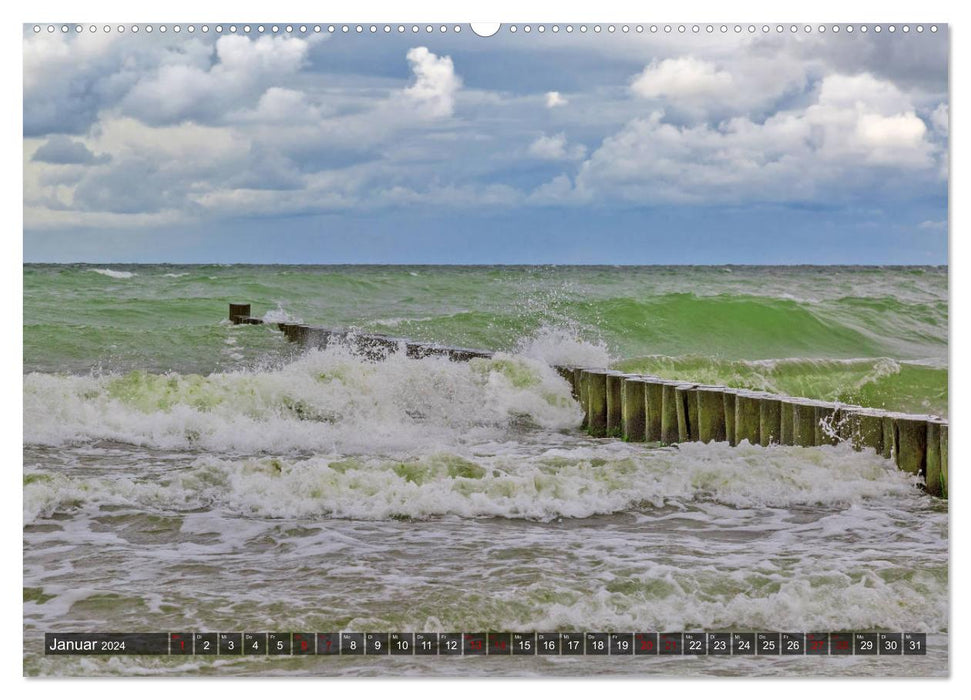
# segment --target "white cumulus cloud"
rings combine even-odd
[[[895,173],[928,177],[938,170],[943,150],[927,138],[928,130],[908,99],[892,84],[867,74],[848,76],[836,74],[822,79],[815,102],[802,108],[780,111],[760,122],[741,115],[716,124],[681,125],[666,121],[664,110],[655,110],[646,118],[634,118],[602,144],[579,169],[573,199],[612,197],[641,202],[802,201],[841,195],[841,182],[854,181],[857,186],[881,184]]]
[[[659,62],[653,61],[632,81],[631,90],[640,97],[677,99],[684,98],[692,100],[702,98],[723,97],[731,93],[735,88],[733,78],[728,72],[717,69],[712,63],[689,56],[665,59]]]
[[[254,40],[236,35],[222,37],[214,44],[215,63],[206,68],[190,63],[162,63],[155,72],[136,83],[121,103],[123,112],[151,124],[174,123],[187,120],[201,121],[218,120],[228,111],[253,103],[273,84],[297,73],[304,64],[309,46],[307,40],[292,38],[264,36]]]
[[[530,144],[527,150],[530,155],[537,158],[547,160],[580,160],[586,155],[586,148],[582,145],[569,145],[563,132],[550,136],[542,135]]]
[[[404,90],[405,96],[417,104],[431,117],[447,117],[453,115],[455,95],[462,85],[461,80],[455,71],[452,59],[447,56],[438,56],[422,46],[410,49],[407,53],[406,57],[415,76],[415,83]]]

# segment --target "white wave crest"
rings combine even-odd
[[[96,269],[92,268],[91,271],[114,279],[129,279],[137,275],[137,273],[126,271],[118,271],[107,268],[101,269]]]
[[[676,448],[656,448],[613,442],[534,451],[485,449],[481,444],[454,451],[392,457],[332,455],[308,457],[203,457],[163,478],[114,478],[75,476],[62,472],[30,480],[23,495],[26,522],[78,504],[121,505],[175,511],[219,505],[238,515],[276,518],[382,520],[403,517],[421,519],[450,515],[464,518],[495,517],[548,521],[560,517],[575,518],[705,502],[722,504],[735,508],[785,508],[804,505],[845,506],[888,498],[921,499],[912,478],[873,453],[858,453],[847,446],[810,448],[687,444]],[[733,516],[727,511],[719,516],[729,522]]]
[[[162,448],[284,453],[306,449],[351,453],[414,449],[465,443],[474,439],[502,439],[511,425],[527,424],[551,431],[577,426],[581,414],[568,385],[552,368],[536,360],[504,354],[460,364],[443,358],[410,359],[399,353],[380,363],[367,362],[337,347],[310,352],[283,368],[267,371],[246,371],[208,375],[160,375],[141,372],[102,377],[29,374],[24,378],[25,444],[56,445],[102,440]]]

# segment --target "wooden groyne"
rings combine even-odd
[[[419,358],[430,356],[443,356],[456,361],[467,361],[474,358],[491,358],[494,353],[489,351],[448,346],[432,343],[417,342],[409,339],[394,337],[382,334],[368,333],[352,330],[332,329],[292,323],[275,323],[277,327],[289,341],[297,343],[305,347],[323,349],[331,345],[343,345],[371,360],[380,360],[403,349],[408,357]],[[236,324],[264,324],[263,319],[251,317],[251,306],[247,304],[229,304],[229,320]]]
[[[823,446],[849,442],[855,450],[872,449],[906,472],[923,476],[928,494],[948,498],[948,421],[935,416],[915,415],[729,387],[706,385],[639,374],[628,374],[608,369],[557,365],[555,369],[570,385],[573,396],[585,411],[581,425],[591,436],[670,445],[686,442],[726,442],[734,446],[746,441],[754,445]],[[303,324],[277,323],[287,339],[307,347],[324,348],[332,344],[342,344],[370,359],[380,360],[403,349],[409,357],[443,356],[456,361],[493,357],[492,351],[453,347],[370,333],[314,327]],[[234,324],[263,324],[262,319],[251,317],[250,304],[230,304],[229,317]]]

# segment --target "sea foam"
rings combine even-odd
[[[106,268],[104,269],[91,269],[91,271],[102,275],[116,279],[128,279],[137,275],[137,273],[126,271],[119,271]]]
[[[322,351],[311,351],[282,368],[204,375],[133,373],[95,377],[34,373],[24,376],[25,444],[58,445],[104,440],[161,448],[284,453],[303,450],[321,450],[351,453],[445,446],[473,439],[500,439],[511,426],[532,426],[553,431],[577,426],[581,411],[570,395],[570,387],[549,365],[526,357],[498,354],[493,358],[458,363],[442,358],[410,359],[399,353],[380,363],[367,362],[337,347]]]

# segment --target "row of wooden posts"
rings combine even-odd
[[[311,326],[304,324],[283,322],[274,324],[284,335],[287,340],[303,347],[323,349],[330,345],[341,345],[371,360],[382,360],[404,348],[407,357],[418,358],[433,356],[442,356],[455,361],[466,361],[476,358],[488,358],[493,356],[493,352],[484,350],[447,346],[435,343],[423,342],[393,337],[382,334],[361,332],[354,330],[342,330]],[[236,325],[246,324],[259,325],[265,324],[262,319],[251,317],[251,304],[229,304],[229,320]]]
[[[583,426],[593,437],[617,437],[634,442],[651,442],[666,445],[688,442],[727,442],[733,446],[745,441],[755,445],[821,446],[849,442],[856,450],[871,449],[894,461],[901,470],[925,476],[926,491],[936,496],[947,497],[948,422],[937,417],[896,413],[850,405],[777,395],[756,391],[698,384],[646,375],[627,374],[610,370],[557,366],[557,370],[570,384],[574,395],[584,410]]]
[[[582,427],[595,437],[615,437],[630,441],[668,445],[686,442],[727,442],[733,446],[745,441],[755,445],[821,446],[849,442],[856,450],[871,449],[896,463],[902,470],[924,476],[927,493],[946,498],[948,479],[948,421],[932,416],[914,415],[719,386],[713,386],[594,368],[555,366],[584,410]],[[341,343],[371,359],[380,360],[403,348],[409,357],[443,356],[456,361],[493,357],[494,352],[419,342],[378,334],[336,330],[282,322],[277,326],[288,340],[306,347],[323,348],[333,343]],[[250,304],[230,304],[229,317],[234,324],[263,324],[262,319],[251,317]]]

